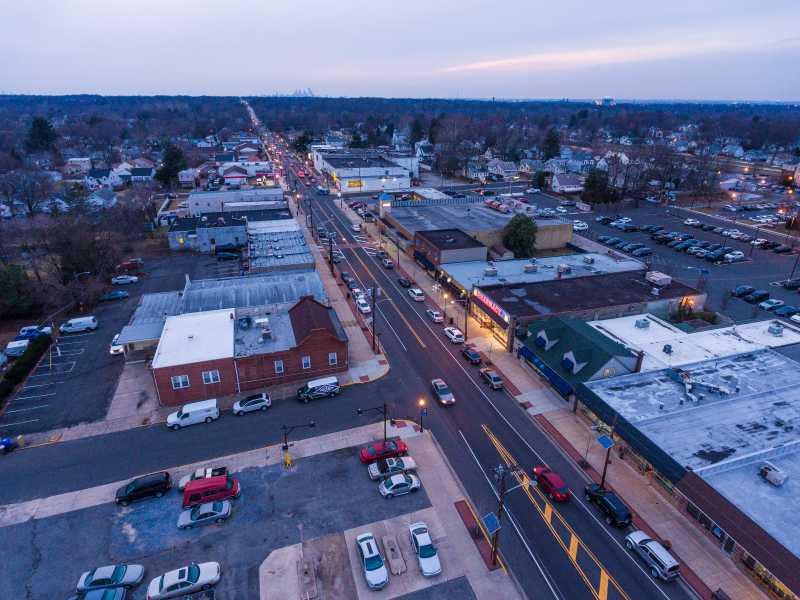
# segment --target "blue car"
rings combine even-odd
[[[127,291],[119,290],[115,290],[106,293],[100,296],[99,301],[110,301],[124,299],[128,298],[130,296]]]
[[[785,305],[775,310],[774,314],[780,317],[784,317],[788,318],[800,313],[800,308],[793,306]]]

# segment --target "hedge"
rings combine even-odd
[[[6,399],[13,391],[16,385],[24,380],[27,376],[37,365],[41,357],[46,353],[52,342],[51,336],[40,336],[30,341],[30,342],[24,353],[18,358],[6,372],[2,380],[0,380],[0,402]]]

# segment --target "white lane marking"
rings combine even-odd
[[[27,420],[18,422],[8,423],[0,423],[4,427],[8,427],[29,423],[37,422],[40,420],[38,419],[30,419],[32,420]]]
[[[38,398],[49,397],[55,396],[56,394],[54,391],[53,393],[43,394],[39,394],[27,396],[19,396],[15,397],[15,400],[22,400]]]
[[[49,406],[49,404],[46,404],[42,405],[38,405],[33,407],[17,409],[9,410],[6,411],[6,414],[21,412],[36,410],[42,408]]]
[[[563,599],[564,595],[558,589],[554,579],[547,573],[545,568],[536,557],[526,541],[514,519],[510,508],[506,505],[505,510],[509,520],[523,545],[543,578],[554,598]],[[475,453],[467,441],[462,431],[460,429],[458,432],[468,450],[487,482],[495,497],[499,500],[499,494],[491,480],[486,473]]]

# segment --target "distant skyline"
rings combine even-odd
[[[215,95],[266,95],[310,88],[321,96],[356,96],[539,99],[616,97],[643,100],[800,101],[800,35],[796,30],[800,9],[798,0],[775,0],[768,4],[742,0],[675,0],[655,6],[640,0],[608,0],[603,3],[569,0],[553,3],[508,0],[499,4],[473,0],[389,3],[360,0],[296,0],[289,2],[146,0],[126,4],[97,0],[13,2],[3,8],[4,34],[0,40],[0,93],[141,95],[164,94]]]

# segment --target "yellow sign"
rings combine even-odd
[[[354,180],[350,179],[352,180],[348,180],[347,185],[348,188],[358,188],[362,187],[362,181],[360,180]]]
[[[283,462],[284,468],[288,469],[292,467],[293,465],[293,461],[291,456],[287,450],[285,453],[284,451]]]

